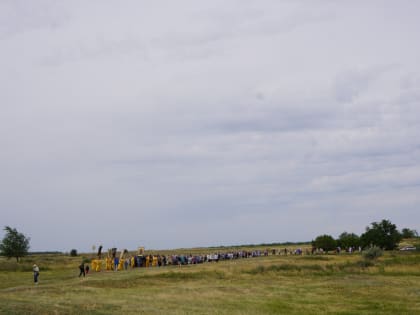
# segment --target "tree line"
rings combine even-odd
[[[418,231],[405,228],[400,232],[395,225],[388,220],[383,220],[380,222],[373,222],[370,226],[366,227],[366,231],[360,236],[354,233],[343,232],[336,240],[330,235],[320,235],[312,241],[313,248],[321,248],[326,251],[336,250],[338,248],[348,249],[349,248],[366,248],[376,246],[386,250],[391,250],[395,249],[403,238],[411,238],[418,237]],[[16,258],[17,263],[21,257],[28,255],[30,238],[19,232],[14,228],[7,226],[4,229],[6,233],[0,245],[0,255],[10,258]]]
[[[418,232],[409,228],[405,228],[400,231],[396,228],[398,227],[390,221],[385,219],[380,222],[374,222],[369,226],[366,227],[365,232],[360,235],[360,236],[354,233],[342,232],[336,240],[330,235],[325,234],[317,236],[312,242],[312,246],[315,248],[321,248],[326,251],[330,251],[338,249],[360,248],[363,249],[375,246],[385,250],[392,250],[396,249],[403,238],[413,238],[418,237]]]

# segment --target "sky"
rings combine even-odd
[[[370,223],[387,219],[401,228],[420,229],[420,26],[418,1],[308,1],[250,0],[106,1],[0,0],[0,227],[11,226],[31,238],[31,250],[88,251],[95,247],[162,249],[311,240],[322,233],[337,236],[345,231],[361,234]]]

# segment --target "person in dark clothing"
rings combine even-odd
[[[115,257],[114,260],[114,271],[117,271],[118,269],[119,262],[119,258],[117,257]]]
[[[80,278],[83,274],[83,277],[85,277],[85,267],[83,261],[79,267],[80,273],[79,272],[79,276]]]
[[[85,274],[87,275],[88,274],[90,269],[89,265],[86,265],[85,268]]]

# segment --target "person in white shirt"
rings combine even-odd
[[[37,286],[38,283],[39,273],[39,268],[35,263],[33,266],[33,270],[34,282]]]

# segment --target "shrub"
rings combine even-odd
[[[363,252],[362,254],[365,260],[369,260],[370,261],[375,260],[381,256],[382,256],[383,252],[379,247],[375,246],[372,247],[364,251]]]
[[[337,244],[336,240],[331,236],[329,235],[318,235],[314,241],[312,241],[312,245],[317,248],[321,248],[326,251],[334,250],[336,248]]]
[[[70,252],[70,256],[74,257],[78,256],[78,253],[76,249],[72,249]]]

